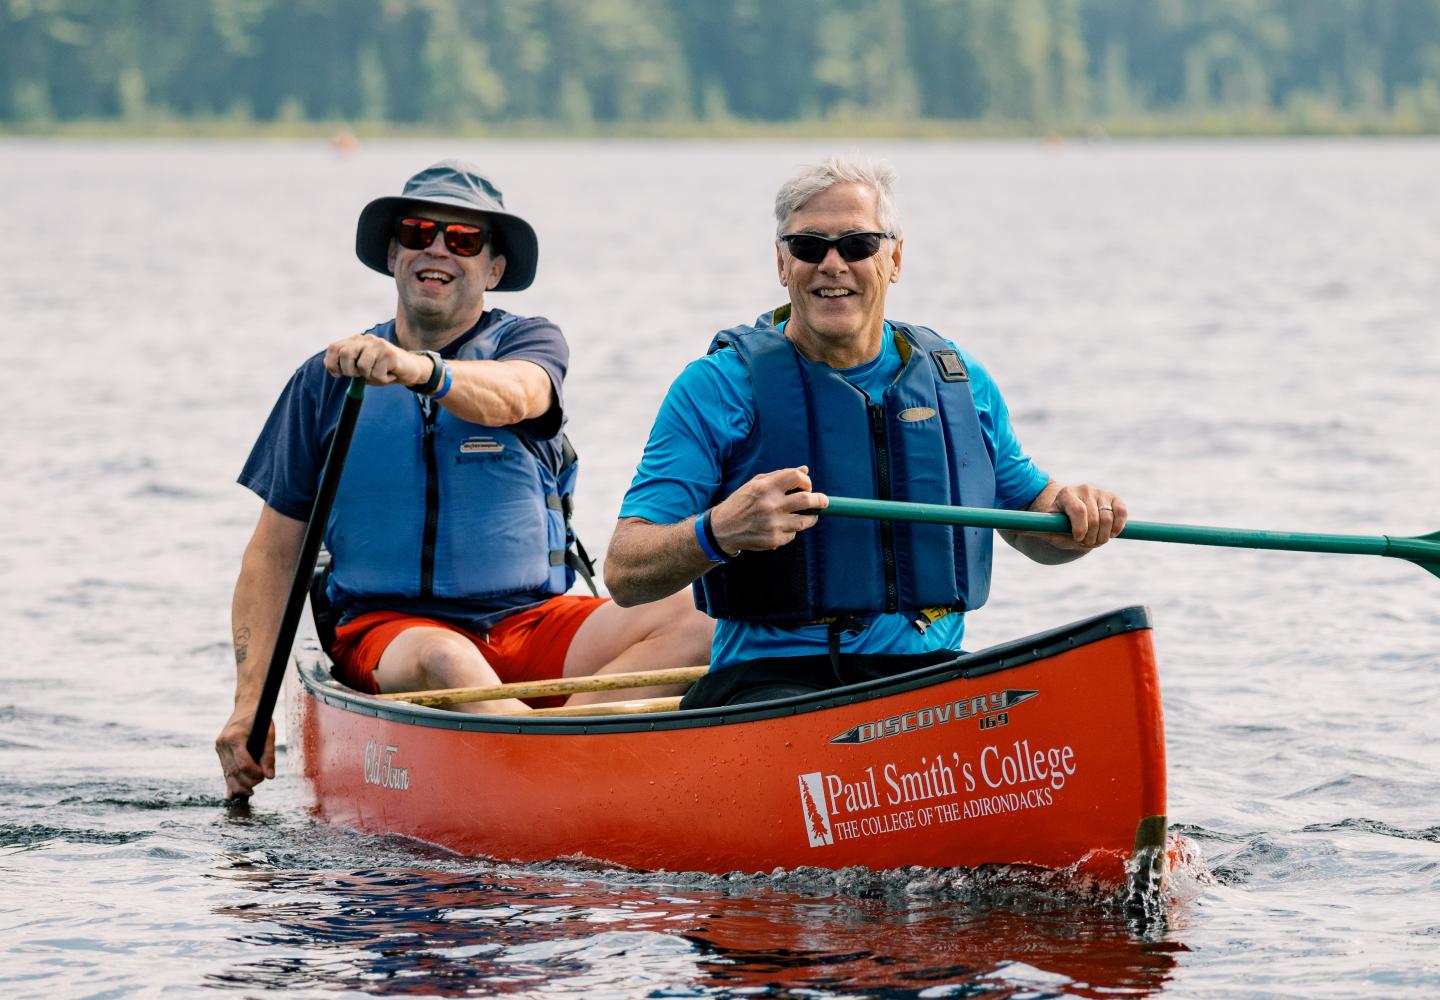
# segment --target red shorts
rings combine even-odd
[[[397,612],[381,611],[364,614],[338,627],[331,654],[337,680],[364,693],[380,693],[373,674],[386,648],[402,632],[413,627],[437,627],[455,632],[470,639],[504,683],[554,679],[562,676],[566,654],[579,627],[607,598],[583,596],[557,596],[540,605],[508,616],[483,636],[444,621]],[[532,704],[559,704],[563,699],[535,699]]]

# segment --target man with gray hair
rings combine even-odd
[[[605,563],[605,580],[615,601],[626,606],[661,600],[694,583],[696,605],[716,619],[709,677],[686,698],[686,705],[756,700],[898,672],[953,657],[963,637],[964,612],[983,605],[989,590],[992,537],[988,529],[818,517],[830,494],[856,497],[1064,513],[1072,523],[1071,535],[1001,535],[1038,563],[1068,562],[1115,537],[1126,523],[1126,506],[1114,493],[1090,486],[1060,486],[1022,451],[995,383],[978,361],[929,328],[885,319],[885,295],[901,274],[903,245],[889,167],[833,158],[800,171],[782,186],[776,198],[776,264],[790,303],[715,336],[707,356],[689,365],[670,387],[625,500]]]

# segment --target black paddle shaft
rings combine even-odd
[[[287,663],[316,563],[327,520],[334,501],[365,390],[364,378],[351,377],[335,431],[331,441],[314,503],[307,524],[292,584],[277,635],[247,743],[247,750],[258,764],[264,752],[270,723],[282,684]]]

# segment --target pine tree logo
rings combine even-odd
[[[799,775],[800,796],[810,847],[816,847],[833,845],[834,841],[830,825],[826,800],[823,789],[822,776],[818,771]]]

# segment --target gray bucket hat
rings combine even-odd
[[[472,164],[458,160],[445,160],[422,170],[407,181],[400,196],[387,196],[373,200],[362,210],[357,227],[356,254],[362,262],[375,271],[388,275],[392,274],[387,265],[388,249],[396,217],[403,211],[419,210],[428,204],[481,212],[489,217],[498,241],[498,251],[506,257],[505,271],[494,291],[520,290],[529,287],[534,278],[538,255],[538,242],[533,228],[521,218],[505,210],[501,191]]]

